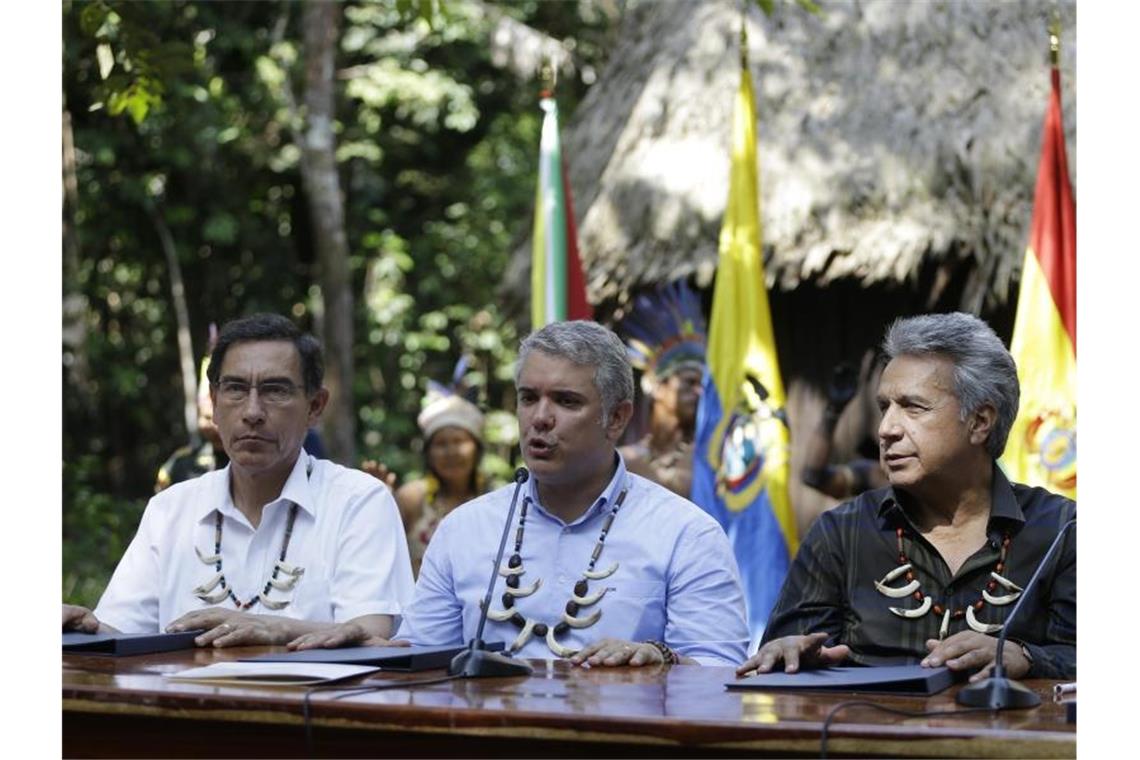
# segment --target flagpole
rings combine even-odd
[[[1050,48],[1050,60],[1051,66],[1054,70],[1058,69],[1059,65],[1060,33],[1060,14],[1058,9],[1054,7],[1051,12],[1050,22],[1048,27]]]

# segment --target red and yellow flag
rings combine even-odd
[[[1051,70],[1052,88],[1045,118],[1029,243],[1025,258],[1010,350],[1017,364],[1022,402],[1001,462],[1011,480],[1044,487],[1075,499],[1077,473],[1076,450],[1076,267],[1075,207],[1068,171],[1062,116],[1059,72],[1055,66]]]

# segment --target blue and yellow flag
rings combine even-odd
[[[750,74],[745,65],[735,104],[729,195],[719,241],[719,259],[708,339],[708,362],[697,420],[692,499],[721,523],[732,542],[742,578],[753,645],[759,640],[798,543],[795,520],[788,496],[788,428],[784,411],[785,395],[779,370],[762,262],[754,96]]]

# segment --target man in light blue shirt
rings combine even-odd
[[[509,650],[523,657],[566,657],[576,664],[635,666],[677,662],[735,665],[744,659],[748,635],[738,569],[721,526],[691,502],[629,471],[614,447],[632,415],[633,379],[624,344],[613,332],[594,322],[576,321],[550,324],[523,340],[516,377],[520,445],[531,476],[523,488],[496,585],[484,640],[505,642]],[[397,637],[419,645],[461,645],[472,639],[514,488],[512,484],[458,507],[441,522],[426,551],[411,606],[407,608]]]

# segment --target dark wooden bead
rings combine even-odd
[[[504,608],[509,609],[513,607],[515,601],[513,596],[507,593],[504,593],[501,598],[501,601]]]
[[[526,620],[524,616],[517,612],[512,615],[510,619],[512,623],[520,628],[524,627],[526,623]]]
[[[508,560],[508,567],[513,569],[519,567],[522,563],[521,557],[518,553],[514,553]]]
[[[511,588],[518,589],[520,582],[520,575],[512,575],[507,577],[506,581],[506,585]]]
[[[537,623],[533,629],[535,635],[541,637],[546,637],[548,630],[548,626],[544,623]]]
[[[572,616],[576,616],[580,608],[578,604],[573,601],[569,601],[565,607],[566,613]]]
[[[923,599],[923,595],[921,591],[915,591],[913,595],[913,597],[916,601],[920,601],[920,603]]]
[[[559,635],[563,634],[570,630],[570,626],[565,622],[561,622],[554,626],[554,634]]]
[[[574,594],[580,597],[585,596],[588,591],[588,583],[586,579],[580,579],[574,586]]]

